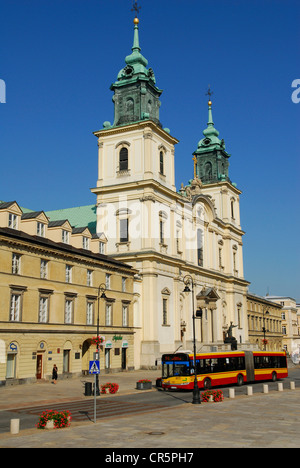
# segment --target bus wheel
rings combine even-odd
[[[272,381],[275,382],[277,381],[277,376],[276,372],[273,372],[272,375]]]
[[[203,386],[204,390],[209,390],[211,387],[211,380],[208,378],[206,378],[203,383]]]
[[[244,379],[242,374],[239,374],[237,378],[237,386],[242,386],[244,383]]]

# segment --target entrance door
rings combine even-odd
[[[68,373],[70,368],[69,366],[70,360],[70,350],[64,350],[63,353],[63,373]]]
[[[122,348],[122,370],[126,370],[127,364],[127,348]]]
[[[111,349],[107,348],[105,350],[105,368],[108,369],[110,368],[110,350]]]
[[[6,378],[15,378],[15,370],[16,354],[12,354],[12,353],[7,355],[7,363],[6,374]]]
[[[41,379],[42,377],[42,366],[43,356],[42,354],[38,354],[37,356],[36,371],[36,377],[37,379]]]

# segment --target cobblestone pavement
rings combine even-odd
[[[101,419],[95,423],[91,422],[73,422],[69,428],[50,431],[33,429],[21,430],[18,435],[0,434],[0,448],[102,448],[102,456],[114,449],[116,454],[123,449],[149,449],[157,450],[170,449],[174,450],[186,448],[296,448],[300,447],[300,387],[293,390],[271,391],[267,394],[257,393],[251,396],[239,395],[232,399],[226,397],[223,402],[194,405],[187,403],[171,408],[160,408],[153,412],[106,418]],[[74,400],[82,397],[82,379],[73,379],[67,382],[60,381],[56,386],[49,384],[26,385],[9,389],[0,389],[0,418],[2,409],[12,408],[13,402],[15,408],[22,402],[23,406],[48,402]],[[120,381],[123,394],[137,392],[134,388],[134,382],[140,378],[155,378],[158,371],[138,371],[131,373],[109,376],[105,381]],[[65,392],[68,387],[67,399]]]

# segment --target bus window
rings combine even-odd
[[[177,376],[186,376],[190,375],[189,367],[189,363],[187,362],[178,362],[174,361],[176,362],[163,362],[162,369],[162,377],[165,378]]]

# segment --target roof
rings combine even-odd
[[[97,208],[96,205],[89,205],[85,206],[82,206],[51,211],[45,211],[46,216],[50,218],[50,222],[64,220],[68,220],[73,228],[84,227],[88,227],[92,235],[96,233],[96,223],[97,225],[96,216],[96,212]]]
[[[57,251],[64,253],[68,253],[72,255],[78,255],[87,259],[88,260],[96,260],[104,262],[107,266],[125,269],[133,274],[137,273],[130,265],[121,261],[100,253],[95,253],[89,250],[81,249],[74,247],[69,244],[55,242],[49,239],[38,236],[33,236],[21,231],[9,228],[4,228],[0,227],[0,235],[28,242],[36,245],[43,246],[43,248],[54,249]]]

